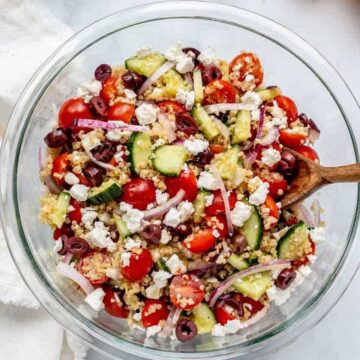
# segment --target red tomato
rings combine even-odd
[[[77,178],[78,177],[80,184],[87,186],[92,187],[92,186],[88,179],[82,174],[76,174]]]
[[[70,161],[68,158],[68,153],[64,153],[59,155],[54,159],[52,166],[52,176],[54,180],[59,186],[64,186],[65,182],[64,178],[67,171],[69,170],[70,166]]]
[[[274,99],[277,103],[280,108],[285,111],[287,117],[289,122],[291,122],[295,121],[298,117],[298,112],[297,107],[293,100],[286,96],[281,95],[279,96],[278,96]]]
[[[103,300],[105,311],[112,316],[120,318],[127,318],[129,314],[129,310],[128,310],[126,305],[121,298],[118,293],[114,291],[112,287],[108,286],[106,286],[105,288],[104,286],[105,295]]]
[[[259,301],[253,300],[252,298],[244,296],[243,294],[239,293],[238,293],[234,295],[234,299],[239,302],[243,304],[244,308],[246,308],[250,310],[252,316],[253,315],[255,314],[264,308],[264,305]],[[247,305],[248,304],[252,306],[250,307],[245,305]]]
[[[179,308],[187,310],[195,307],[203,301],[205,293],[204,288],[198,277],[192,274],[182,274],[174,277],[171,282],[170,287],[170,300],[172,304]]]
[[[264,205],[265,205],[265,207],[269,209],[269,216],[270,216],[276,219],[276,221],[270,225],[269,224],[269,228],[271,228],[275,226],[278,221],[280,216],[280,212],[273,198],[269,195],[267,195]]]
[[[253,75],[255,79],[254,78],[256,87],[261,84],[263,80],[263,70],[260,61],[256,55],[252,53],[244,52],[237,56],[230,62],[229,72],[231,76],[232,72],[237,78],[237,80],[241,82],[245,80],[246,75]]]
[[[108,114],[107,117],[109,120],[120,120],[126,123],[130,123],[131,120],[135,112],[135,106],[132,104],[117,102],[109,108]]]
[[[72,98],[65,101],[60,108],[58,115],[58,123],[59,127],[66,128],[71,128],[73,124],[73,120],[79,118],[88,118],[92,119],[94,117],[90,109],[88,104],[86,104],[82,98]]]
[[[214,311],[215,316],[217,320],[221,325],[225,325],[228,321],[235,320],[236,318],[236,316],[228,311],[226,306],[224,302],[222,305],[216,305]]]
[[[291,262],[291,266],[292,270],[296,270],[302,266],[305,266],[309,264],[309,260],[307,256],[305,255],[299,259],[292,260]]]
[[[212,154],[214,155],[224,152],[227,148],[225,146],[216,144],[210,144],[209,147]]]
[[[291,148],[299,147],[303,145],[308,137],[306,135],[293,133],[287,130],[280,130],[279,133],[279,140],[282,144]]]
[[[231,83],[224,80],[213,80],[205,87],[204,92],[204,105],[214,104],[221,103],[234,103],[236,99],[236,90]]]
[[[219,232],[221,238],[223,239],[227,237],[228,233],[228,228],[227,224],[226,217],[222,215],[213,216],[209,215],[206,215],[205,218],[206,223],[211,229],[216,230]]]
[[[213,193],[214,196],[213,203],[205,208],[205,213],[208,215],[213,215],[224,214],[225,210],[225,207],[222,195],[220,190],[215,190]],[[230,207],[231,211],[235,206],[237,199],[236,193],[233,191],[231,191],[228,197]]]
[[[153,265],[153,261],[151,253],[146,249],[139,249],[140,254],[133,252],[130,257],[129,264],[128,266],[122,266],[121,271],[122,275],[127,279],[131,281],[139,281],[149,273]]]
[[[135,208],[141,210],[146,210],[147,206],[155,201],[156,197],[156,190],[154,185],[152,181],[139,178],[133,178],[127,183],[123,186],[123,192],[121,196],[120,200],[130,204]]]
[[[304,145],[301,145],[303,146],[293,148],[295,151],[299,153],[313,161],[319,163],[319,157],[316,151],[312,148],[308,146]]]
[[[105,283],[110,279],[106,275],[106,270],[112,266],[111,258],[108,254],[101,252],[91,251],[84,257],[80,261],[77,266],[79,271],[89,280],[92,285],[100,285]]]
[[[201,230],[188,236],[183,242],[183,246],[187,249],[194,253],[204,253],[208,251],[214,247],[216,242],[216,238],[213,234],[213,230],[212,229],[208,229],[206,230]]]
[[[173,197],[177,194],[180,189],[183,189],[185,192],[184,198],[181,200],[185,201],[186,200],[192,202],[196,196],[198,191],[197,186],[197,182],[196,177],[193,171],[189,168],[185,169],[187,170],[182,170],[179,176],[173,177],[165,177],[165,183],[167,188],[167,192]]]
[[[75,209],[68,213],[69,218],[71,221],[75,221],[77,223],[81,223],[82,219],[82,215],[81,208],[82,208],[78,201],[72,198],[70,201],[70,205]]]
[[[117,96],[118,91],[117,86],[117,82],[121,79],[117,76],[111,76],[102,83],[102,88],[100,92],[100,96],[108,103]]]
[[[278,176],[270,178],[268,178],[262,179],[269,184],[269,194],[275,199],[277,199],[284,195],[287,191],[288,183],[283,177],[282,175],[278,174],[277,173]]]
[[[185,107],[181,104],[175,101],[162,101],[164,102],[160,102],[158,105],[162,111],[163,111],[166,113],[175,113],[175,114],[179,113],[186,112],[186,111]]]
[[[143,326],[147,328],[148,327],[158,325],[158,323],[162,320],[166,320],[169,314],[169,310],[166,302],[162,300],[160,300],[146,299],[144,305],[141,316]]]
[[[71,228],[70,224],[65,224],[67,223],[63,224],[61,228],[57,228],[54,230],[53,235],[54,240],[60,239],[59,238],[63,235],[67,235],[65,236],[71,237],[75,234],[74,233]]]

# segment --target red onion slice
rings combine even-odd
[[[161,333],[161,335],[166,337],[170,337],[175,326],[181,314],[182,310],[173,306],[170,311],[163,329]]]
[[[257,132],[255,139],[261,139],[262,135],[263,125],[264,127],[265,115],[265,106],[261,106],[260,109],[260,113]]]
[[[320,220],[321,222],[320,215],[321,211],[320,204],[318,199],[315,199],[313,204],[314,216],[313,223],[315,227],[319,227],[320,225]]]
[[[218,103],[220,104],[215,104],[204,106],[205,111],[209,114],[218,113],[224,113],[228,111],[237,111],[245,109],[244,105],[239,103]]]
[[[241,322],[241,328],[245,328],[253,325],[258,322],[265,316],[268,311],[270,307],[269,303],[268,305],[267,303],[263,308],[254,315],[248,320],[244,322]]]
[[[308,227],[313,227],[315,226],[313,217],[312,217],[310,213],[303,204],[296,204],[292,206],[292,208],[296,216],[299,220],[303,220]]]
[[[320,136],[320,132],[314,129],[309,129],[308,133],[309,135],[309,139],[312,143],[313,142],[317,141]]]
[[[44,179],[44,183],[48,188],[51,193],[55,194],[59,194],[62,192],[62,188],[57,185],[51,175],[47,175]]]
[[[106,123],[105,121],[89,119],[80,118],[74,120],[73,125],[75,127],[83,127],[90,128],[94,129],[99,128],[110,130],[116,129],[124,131],[132,132],[133,131],[140,131],[144,132],[149,131],[149,128],[145,126],[136,125],[128,124],[117,120],[113,120],[109,119]]]
[[[44,164],[42,150],[39,146],[38,153],[38,159],[39,169],[41,172],[44,168]]]
[[[264,146],[269,145],[276,141],[278,139],[279,133],[279,128],[277,127],[271,127],[266,135],[260,139],[257,139],[256,142],[257,143]]]
[[[71,261],[73,257],[73,254],[69,252],[67,252],[64,257],[64,261],[62,261],[66,264],[70,264]]]

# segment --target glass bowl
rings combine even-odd
[[[41,303],[58,322],[99,351],[115,358],[129,356],[153,359],[201,359],[205,358],[228,359],[245,355],[251,358],[277,349],[293,341],[301,332],[317,323],[336,303],[348,285],[358,265],[359,244],[354,243],[359,214],[359,187],[355,184],[340,184],[327,187],[317,194],[324,211],[322,218],[327,224],[327,240],[318,246],[318,260],[313,267],[313,272],[287,303],[280,307],[273,307],[262,321],[238,334],[224,337],[200,336],[194,344],[170,342],[166,339],[146,339],[142,331],[130,331],[126,324],[102,313],[96,314],[83,302],[83,298],[70,283],[58,276],[55,271],[56,257],[49,255],[53,247],[50,229],[38,222],[39,198],[43,190],[38,178],[38,149],[43,146],[43,137],[49,131],[52,121],[56,121],[56,108],[67,98],[75,95],[74,89],[92,76],[97,65],[101,63],[120,64],[143,45],[151,45],[156,49],[164,50],[178,39],[185,45],[202,49],[212,46],[222,58],[230,59],[244,49],[257,53],[264,67],[266,84],[278,84],[285,93],[294,99],[300,109],[316,121],[322,132],[316,147],[323,164],[336,165],[357,162],[360,130],[360,110],[349,89],[339,75],[319,53],[302,39],[276,23],[256,14],[238,8],[206,2],[174,1],[141,6],[116,13],[89,26],[70,39],[47,60],[33,77],[22,94],[13,112],[5,134],[1,155],[1,215],[6,238],[14,260],[26,283]]]

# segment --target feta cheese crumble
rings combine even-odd
[[[194,211],[194,208],[192,203],[188,201],[183,201],[177,206],[177,210],[179,213],[181,223],[182,222],[184,222],[190,219],[191,216]]]
[[[146,331],[146,337],[148,338],[153,336],[160,332],[161,330],[162,329],[160,325],[155,325],[148,327]]]
[[[249,111],[256,110],[261,105],[262,101],[259,95],[255,92],[248,91],[241,97],[241,101],[244,110],[251,110]]]
[[[169,47],[165,53],[165,57],[167,60],[175,63],[175,67],[178,72],[182,74],[189,72],[190,72],[194,69],[194,65],[193,58],[182,51],[182,43],[178,42]]]
[[[261,161],[265,164],[270,167],[274,166],[275,164],[281,160],[281,155],[279,151],[275,149],[271,148],[269,148],[267,149],[262,151],[262,156]]]
[[[178,255],[174,254],[166,261],[166,265],[170,271],[173,275],[184,273],[186,272],[186,267],[184,263],[179,259]]]
[[[178,89],[176,95],[176,100],[182,104],[184,104],[186,109],[189,110],[190,110],[193,108],[195,100],[195,96],[194,91],[187,91],[182,89]]]
[[[260,184],[258,187],[255,192],[252,193],[249,197],[249,202],[253,205],[258,206],[264,203],[268,193],[269,193],[269,184],[266,182],[262,182],[262,180]]]
[[[237,201],[234,208],[231,212],[231,218],[233,225],[240,227],[244,224],[247,219],[251,216],[252,211],[252,207],[240,201]]]
[[[138,239],[135,240],[129,237],[124,241],[126,241],[124,245],[125,250],[130,251],[135,248],[140,248],[142,244],[140,240]]]
[[[157,116],[159,112],[159,108],[151,104],[145,103],[136,108],[135,113],[138,120],[139,124],[143,125],[147,125],[153,123],[157,120]]]
[[[160,289],[158,288],[154,285],[151,285],[147,287],[145,291],[146,297],[150,299],[159,299],[160,297]]]
[[[211,173],[204,171],[202,172],[201,172],[199,177],[197,183],[198,188],[203,188],[207,190],[216,190],[220,187],[218,179],[214,177]]]
[[[127,99],[132,100],[136,99],[137,95],[133,90],[129,89],[126,89],[125,87],[124,92],[124,93]]]
[[[169,196],[170,197],[168,193],[160,191],[159,189],[156,189],[156,203],[159,205],[161,205],[165,203],[169,200]]]
[[[171,235],[170,235],[169,231],[165,230],[167,229],[162,229],[161,234],[160,244],[167,244],[169,243],[171,239]]]
[[[130,261],[131,253],[129,252],[125,252],[121,254],[121,258],[122,266],[125,267],[129,266],[130,265]]]
[[[104,308],[103,300],[105,296],[105,293],[102,288],[98,288],[92,292],[85,298],[85,302],[91,306],[95,311],[99,311],[103,308]]]
[[[186,149],[192,154],[196,155],[200,153],[205,151],[208,147],[209,146],[209,142],[205,140],[195,139],[193,140],[185,140],[183,144]]]
[[[59,239],[55,240],[55,245],[54,243],[53,251],[57,253],[62,250],[63,246],[63,242],[60,237]]]
[[[80,182],[78,177],[74,174],[71,172],[67,172],[64,178],[64,180],[67,184],[72,185],[78,184]]]
[[[206,207],[210,206],[213,202],[214,198],[214,195],[212,194],[208,195],[205,198],[205,205]]]
[[[202,51],[198,57],[198,60],[205,65],[210,65],[214,63],[216,59],[216,55],[215,50],[209,47]]]
[[[325,241],[325,229],[322,227],[317,227],[310,230],[310,236],[311,238],[315,243]]]
[[[86,201],[88,197],[89,187],[86,186],[81,184],[76,184],[71,187],[69,192],[71,196],[71,197],[80,202],[82,202]]]
[[[169,272],[161,270],[157,271],[153,271],[151,274],[152,277],[154,281],[155,285],[158,289],[162,289],[162,288],[166,287],[168,280],[173,276]]]
[[[163,223],[168,226],[175,228],[181,223],[180,215],[176,208],[171,208],[167,213],[165,216]]]
[[[120,210],[124,213],[123,214],[122,218],[126,224],[128,229],[132,233],[138,232],[141,228],[142,222],[144,216],[143,212],[137,209],[135,209],[129,204],[125,202],[121,202],[119,206]]]
[[[77,88],[77,96],[83,98],[85,103],[88,103],[93,96],[98,96],[102,87],[102,86],[101,82],[95,79],[93,79],[84,83]]]
[[[230,320],[224,325],[218,324],[220,323],[215,324],[212,330],[212,335],[215,336],[224,336],[228,334],[233,334],[235,333],[242,328],[242,324],[241,324],[240,320],[236,319],[232,320]]]
[[[85,240],[90,244],[97,247],[102,248],[106,248],[111,252],[115,250],[116,249],[116,245],[112,240],[110,236],[110,234],[108,230],[105,226],[103,222],[99,221],[98,221],[94,223],[94,228],[84,236]]]
[[[82,215],[82,219],[81,220],[87,229],[91,229],[93,224],[98,215],[98,214],[95,210],[86,208],[82,208],[81,211]]]

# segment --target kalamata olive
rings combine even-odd
[[[65,130],[62,128],[57,128],[46,135],[44,139],[45,143],[51,148],[56,148],[64,145],[68,143],[69,137]]]
[[[320,131],[319,129],[313,120],[307,117],[308,116],[304,113],[301,113],[298,117],[302,124],[306,126],[309,126],[309,128],[315,130],[320,133]]]
[[[175,331],[177,339],[182,342],[190,341],[191,340],[195,338],[197,334],[197,327],[191,320],[185,319],[180,319],[177,324]]]
[[[146,241],[154,244],[158,244],[160,242],[161,238],[161,228],[159,225],[153,224],[147,224],[142,230],[140,234],[142,238]]]
[[[296,277],[296,272],[288,269],[283,269],[280,273],[275,281],[275,286],[283,290],[287,289],[289,287]]]
[[[206,85],[211,82],[211,81],[220,79],[222,78],[222,74],[220,69],[216,66],[213,64],[205,66],[202,72],[202,76],[203,84]]]
[[[65,251],[75,255],[79,255],[83,254],[87,252],[89,248],[89,244],[84,239],[79,237],[74,236],[65,240],[64,245]]]
[[[194,163],[200,167],[202,167],[202,168],[206,165],[210,163],[213,157],[213,155],[210,149],[206,149],[206,150],[202,152],[197,154],[194,159]]]
[[[198,131],[198,127],[195,121],[190,114],[189,114],[185,112],[181,113],[176,114],[176,129],[186,134],[187,135],[193,135],[197,133]]]
[[[138,120],[136,116],[133,116],[131,119],[130,123],[133,125],[140,125]]]
[[[100,64],[96,69],[94,75],[96,80],[101,81],[103,81],[107,79],[111,76],[112,72],[112,71],[111,67],[107,64]]]
[[[225,305],[230,307],[236,311],[237,311],[238,314],[240,318],[241,317],[244,315],[244,309],[242,304],[234,299],[235,298],[228,297],[230,298],[225,298],[221,299],[217,302],[215,306],[217,307],[221,307]]]
[[[232,240],[232,247],[235,253],[240,254],[241,254],[244,252],[248,245],[247,239],[241,234],[238,234],[234,236]]]
[[[90,109],[92,110],[95,115],[99,115],[102,117],[106,117],[108,113],[108,108],[104,100],[99,96],[95,96],[91,98],[89,102]]]
[[[91,164],[88,164],[83,171],[83,173],[87,179],[88,179],[92,186],[96,186],[102,183],[104,176],[103,170],[98,167]]]
[[[189,223],[182,223],[184,224],[180,224],[175,228],[171,227],[167,227],[167,228],[172,234],[177,235],[184,237],[185,237],[191,234],[193,232]]]
[[[59,255],[65,255],[67,251],[65,245],[66,241],[70,238],[65,234],[64,234],[57,240],[61,240],[62,242],[62,247],[58,252]]]
[[[105,162],[109,162],[112,158],[116,152],[116,146],[111,142],[107,140],[106,140],[91,151],[94,157],[99,161]]]
[[[277,164],[277,171],[278,171],[287,177],[292,177],[296,171],[297,163],[295,156],[288,151],[284,150],[281,154],[281,159]]]
[[[122,79],[125,86],[127,88],[135,91],[139,89],[146,79],[145,77],[136,73],[132,71],[129,70],[122,74]]]
[[[224,123],[226,123],[228,119],[228,116],[229,112],[220,112],[219,115],[216,116],[218,119]]]

